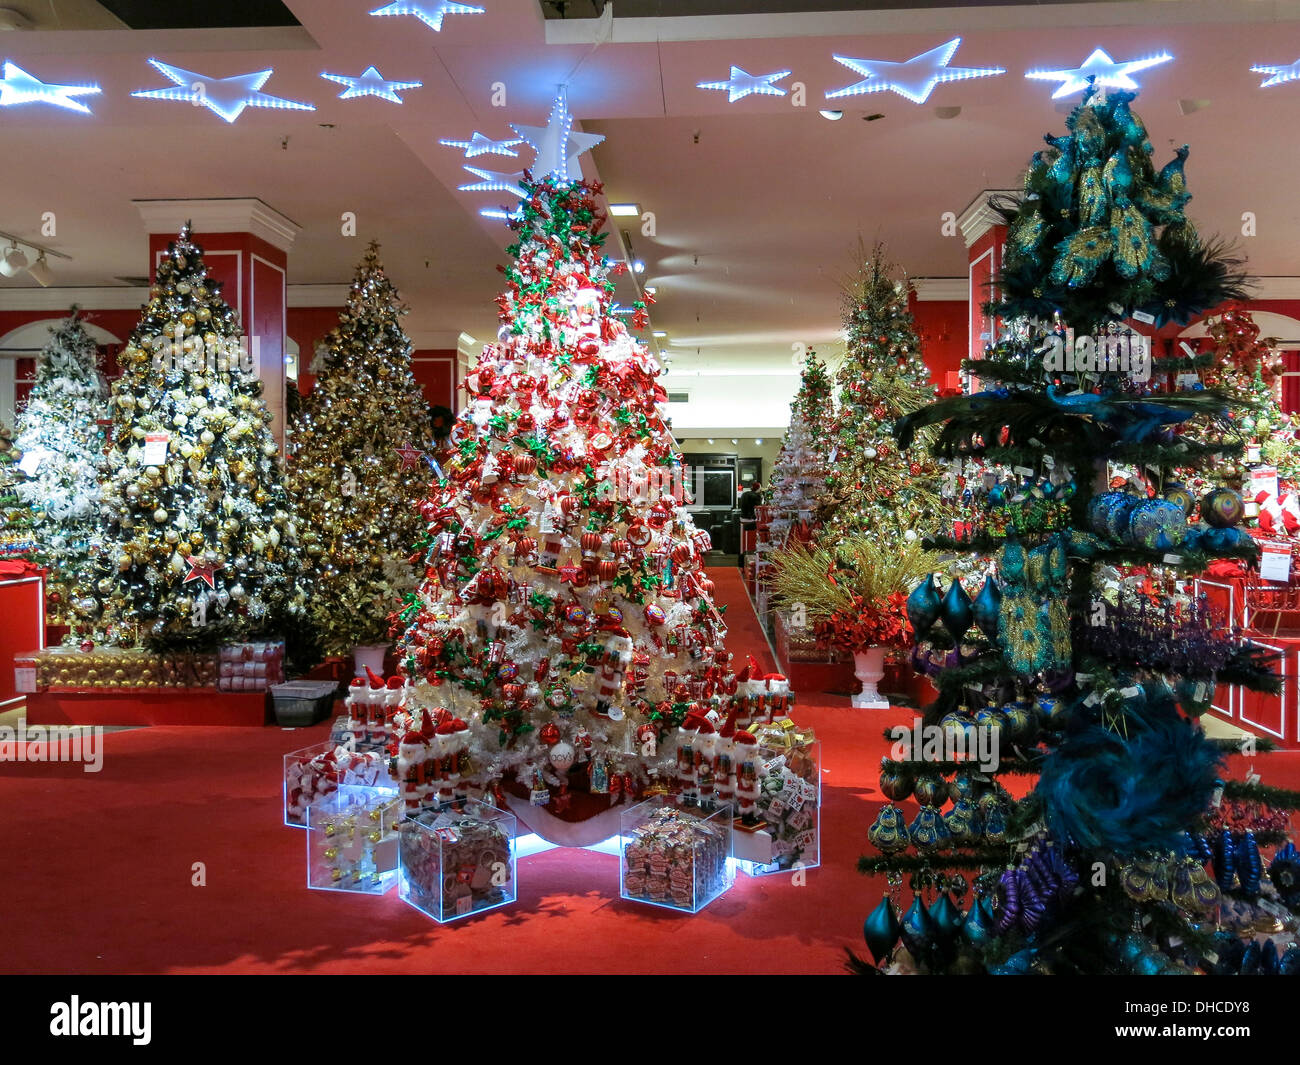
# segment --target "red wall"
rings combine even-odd
[[[930,371],[932,384],[942,391],[959,389],[959,385],[951,375],[957,375],[968,348],[968,310],[966,301],[921,301],[913,294],[909,303],[922,344],[922,355]]]

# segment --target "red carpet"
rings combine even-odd
[[[281,825],[280,755],[324,738],[325,729],[151,728],[108,735],[102,772],[85,774],[79,765],[0,763],[0,853],[5,854],[7,926],[0,956],[8,973],[46,973],[833,973],[841,971],[844,946],[861,949],[861,922],[879,898],[877,884],[858,875],[854,866],[881,798],[876,785],[885,725],[912,720],[907,710],[870,714],[849,709],[847,698],[801,695],[794,716],[815,728],[823,743],[823,864],[796,887],[788,874],[754,880],[740,875],[733,889],[698,915],[688,916],[619,899],[616,857],[559,849],[520,861],[518,902],[443,928],[397,900],[307,890],[304,832]],[[729,605],[730,650],[772,662],[736,569],[713,571],[718,601]],[[1300,774],[1300,754],[1255,758],[1265,783],[1295,787]],[[207,886],[191,886],[194,863],[204,863]]]

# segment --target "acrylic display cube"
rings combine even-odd
[[[307,852],[308,886],[314,889],[376,894],[386,893],[395,883],[398,860],[398,826],[403,814],[402,803],[394,796],[387,796],[372,789],[341,786],[334,792],[310,805],[307,815]]]
[[[442,924],[514,902],[517,894],[514,842],[517,820],[513,814],[478,801],[462,800],[423,809],[400,824],[398,897]]]
[[[733,807],[726,802],[710,810],[680,804],[662,794],[626,810],[621,817],[620,840],[620,881],[622,898],[695,914],[727,890],[735,877],[731,856]]]
[[[786,730],[777,744],[762,742],[778,738],[776,728],[768,726],[761,732],[758,751],[760,792],[757,805],[758,823],[752,830],[737,824],[733,840],[733,854],[741,863],[741,870],[751,875],[764,875],[798,869],[811,869],[820,865],[820,818],[821,788],[820,745],[809,731]]]
[[[292,827],[306,827],[308,810],[312,803],[334,793],[342,786],[371,791],[378,798],[394,798],[397,794],[397,787],[388,774],[386,759],[380,755],[359,757],[342,745],[326,741],[286,754],[283,760],[283,795],[284,823]]]

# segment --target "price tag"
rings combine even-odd
[[[24,453],[17,466],[27,477],[33,477],[48,454],[44,449],[36,448]]]
[[[1262,491],[1271,496],[1276,496],[1278,492],[1278,477],[1277,468],[1273,466],[1262,466],[1250,471],[1250,494],[1248,498],[1255,499]]]
[[[1183,563],[1183,556],[1176,554],[1165,554],[1163,557],[1163,562],[1170,565],[1175,565]]]
[[[1253,443],[1247,446],[1245,455],[1247,463],[1257,463],[1261,461],[1261,450],[1258,443]]]
[[[169,439],[169,434],[164,432],[146,433],[143,460],[143,464],[147,466],[154,466],[161,465],[166,462]]]
[[[456,898],[456,910],[458,915],[464,915],[473,912],[473,898],[472,894],[466,894]]]
[[[1031,477],[1035,474],[1033,469],[1021,466],[1017,466],[1013,468],[1013,472],[1018,476],[1027,477]]]
[[[35,693],[37,689],[36,681],[37,672],[35,667],[15,667],[14,671],[15,683],[15,691],[19,693]]]
[[[1151,325],[1155,323],[1155,316],[1147,312],[1135,310],[1131,316],[1134,320],[1146,324]]]
[[[1289,582],[1292,558],[1290,544],[1272,542],[1261,544],[1260,567],[1260,575],[1262,579],[1285,583]]]
[[[1196,385],[1200,383],[1200,378],[1198,373],[1194,372],[1179,372],[1176,376],[1176,385],[1178,389],[1183,390],[1194,389]]]

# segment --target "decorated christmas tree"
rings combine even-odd
[[[327,653],[346,654],[356,645],[383,645],[389,641],[390,617],[402,596],[415,588],[416,574],[407,556],[424,527],[417,507],[432,476],[425,452],[432,434],[428,405],[411,369],[412,345],[399,324],[406,311],[380,262],[378,245],[372,242],[357,269],[340,321],[324,341],[325,357],[313,389],[301,401],[290,431],[290,493],[299,516],[311,621]]]
[[[821,510],[825,519],[824,536],[834,539],[860,533],[882,537],[887,543],[915,537],[914,525],[942,513],[942,469],[920,445],[901,449],[890,433],[896,420],[920,407],[935,396],[908,304],[909,287],[886,257],[884,246],[878,245],[864,259],[846,291],[844,325],[847,336],[847,353],[835,376],[839,388],[838,414],[831,428],[829,461],[832,465],[830,490]]]
[[[281,462],[249,347],[235,312],[224,300],[186,226],[159,262],[148,305],[120,357],[122,373],[111,388],[112,438],[100,507],[103,535],[90,546],[94,569],[72,591],[79,628],[121,647],[142,643],[158,649],[211,647],[220,641],[261,634],[296,601],[296,531],[282,483]]]
[[[0,558],[30,558],[35,552],[32,512],[22,499],[21,488],[26,476],[19,465],[22,456],[8,427],[0,422]]]
[[[1248,309],[1232,304],[1207,322],[1208,349],[1188,359],[1204,365],[1198,376],[1206,386],[1221,389],[1244,406],[1206,424],[1189,426],[1184,435],[1195,443],[1224,442],[1245,450],[1210,471],[1217,483],[1241,492],[1245,501],[1246,517],[1243,524],[1270,536],[1294,536],[1300,532],[1300,448],[1294,416],[1282,410],[1280,399],[1283,363],[1281,355],[1270,347]],[[1177,497],[1187,502],[1198,499],[1212,486],[1205,471],[1187,470]]]
[[[810,349],[803,364],[799,391],[791,405],[790,426],[774,465],[771,477],[770,503],[775,507],[769,535],[775,543],[784,544],[793,531],[797,538],[806,541],[811,538],[815,517],[827,492],[830,427],[833,415],[831,382],[824,363]]]
[[[679,453],[658,405],[666,398],[655,359],[614,314],[611,268],[604,256],[596,187],[567,177],[572,164],[563,94],[546,130],[541,130],[534,177],[517,180],[523,199],[510,224],[518,234],[499,304],[502,327],[468,379],[471,401],[452,430],[451,458],[422,508],[428,531],[419,546],[426,577],[402,614],[401,662],[414,683],[409,702],[416,712],[400,726],[399,772],[406,782],[414,764],[435,766],[425,789],[445,797],[468,790],[504,802],[507,791],[539,807],[550,832],[562,822],[607,823],[612,804],[670,790],[707,807],[737,795],[753,812],[753,758],[731,757],[732,744],[747,724],[780,714],[789,699],[783,678],[759,678],[752,667],[734,676],[723,643],[725,624],[702,564],[710,542],[683,507]],[[633,325],[644,325],[645,305],[636,304]]]
[[[100,421],[108,413],[106,388],[97,368],[98,350],[74,307],[71,317],[56,328],[38,360],[35,382],[19,419],[15,444],[24,454],[31,477],[18,487],[18,495],[33,511],[37,558],[49,570],[46,596],[48,621],[71,621],[70,592],[88,564],[90,544],[99,527],[100,480],[104,459],[104,432]]]
[[[993,565],[973,603],[955,581],[945,591],[928,576],[909,596],[907,611],[940,694],[883,764],[880,786],[887,799],[868,835],[880,855],[861,859],[863,872],[887,874],[890,890],[863,929],[873,956],[883,965],[902,939],[901,967],[933,972],[1138,973],[1277,971],[1281,962],[1274,946],[1238,941],[1225,914],[1240,905],[1257,921],[1294,878],[1294,848],[1275,855],[1273,884],[1264,878],[1265,847],[1283,842],[1275,822],[1236,802],[1254,797],[1296,806],[1300,796],[1224,781],[1223,750],[1197,724],[1218,685],[1277,688],[1266,652],[1236,638],[1184,584],[1212,555],[1253,555],[1251,538],[1238,528],[1241,498],[1222,488],[1201,501],[1202,525],[1190,526],[1181,504],[1107,488],[1111,464],[1137,462],[1160,471],[1223,461],[1230,444],[1191,445],[1171,428],[1218,415],[1233,399],[1215,388],[1165,386],[1169,366],[1149,362],[1118,320],[1135,312],[1176,319],[1203,311],[1240,286],[1236,265],[1215,245],[1202,243],[1185,217],[1180,153],[1157,175],[1145,131],[1129,107],[1134,93],[1089,91],[1068,120],[1069,134],[1034,159],[1021,204],[1012,206],[1002,312],[1011,315],[1002,338],[969,367],[986,387],[976,394],[937,401],[896,425],[901,446],[922,426],[939,426],[933,449],[944,460],[971,455],[1012,466],[1017,483],[989,496],[966,539],[936,534],[928,546],[992,555]],[[911,907],[891,898],[911,876]],[[1016,779],[1017,800],[1001,782]]]

